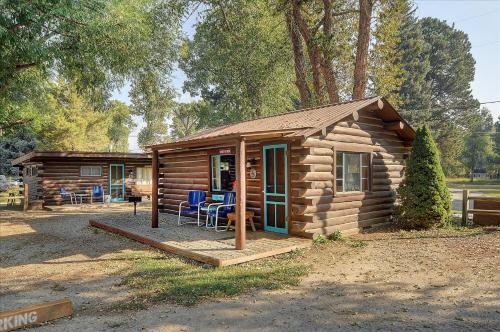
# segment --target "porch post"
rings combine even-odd
[[[237,178],[236,207],[236,222],[235,226],[236,238],[236,249],[240,250],[245,249],[246,245],[246,222],[245,218],[246,210],[246,161],[245,140],[242,138],[240,138],[236,146],[236,162],[237,170],[236,174]]]
[[[158,150],[152,150],[152,211],[151,228],[158,228],[158,172]]]

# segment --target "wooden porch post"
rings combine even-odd
[[[152,218],[151,223],[152,221],[151,227],[154,228],[158,228],[158,179],[159,181],[158,174],[158,150],[153,150],[152,153]]]
[[[235,226],[236,238],[236,249],[240,250],[245,249],[246,245],[246,173],[246,161],[245,140],[242,138],[240,138],[236,146],[237,185],[236,200],[236,222]]]

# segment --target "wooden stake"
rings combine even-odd
[[[468,208],[469,194],[469,190],[463,190],[463,194],[462,211],[462,226],[466,226],[467,225],[468,217]]]
[[[159,179],[158,174],[158,150],[153,150],[152,159],[152,176],[153,180],[152,185],[152,221],[151,219],[152,224],[151,227],[154,228],[158,228],[158,183]]]
[[[23,210],[24,212],[28,210],[29,202],[29,185],[26,183],[24,183],[24,189],[23,194],[24,198],[23,205]]]
[[[237,177],[236,207],[236,222],[235,226],[236,238],[236,249],[240,250],[245,249],[246,245],[246,198],[246,160],[245,141],[242,137],[238,142],[236,146],[236,164],[238,168],[236,173]]]

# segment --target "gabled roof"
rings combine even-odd
[[[173,148],[185,146],[188,142],[206,144],[217,139],[229,139],[248,136],[257,137],[261,135],[269,134],[273,133],[279,135],[290,137],[299,137],[306,138],[339,121],[355,113],[360,110],[370,107],[377,108],[380,112],[380,116],[383,121],[391,122],[400,121],[404,124],[398,132],[405,139],[412,140],[415,134],[412,128],[408,125],[388,102],[382,97],[369,97],[369,98],[329,105],[289,112],[226,125],[215,128],[206,129],[172,142],[150,146],[155,150],[166,148]]]
[[[151,154],[139,153],[133,153],[111,152],[93,152],[71,151],[42,151],[34,150],[15,159],[11,161],[12,165],[17,165],[34,160],[38,160],[48,158],[70,158],[93,159],[147,159],[151,158]]]

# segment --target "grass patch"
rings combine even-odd
[[[452,223],[445,227],[433,229],[425,230],[409,230],[411,231],[403,230],[399,231],[399,235],[404,238],[429,238],[452,237],[458,237],[477,236],[492,231],[492,229],[487,229],[480,227],[465,227]]]
[[[491,179],[475,179],[472,183],[469,178],[447,178],[446,181],[448,187],[458,189],[476,189],[478,190],[490,188],[491,189],[500,189],[500,181]]]
[[[145,308],[148,303],[160,302],[164,301],[189,306],[195,305],[204,299],[229,297],[243,293],[253,289],[277,289],[298,284],[301,277],[307,274],[308,267],[297,259],[301,255],[302,250],[278,256],[278,257],[240,265],[216,268],[191,263],[178,258],[170,257],[159,253],[153,256],[130,257],[132,262],[132,272],[123,279],[120,283],[139,290],[138,294],[128,302],[117,306],[122,309],[136,309]]]
[[[348,241],[348,243],[351,247],[358,248],[363,248],[367,246],[368,245],[366,241],[359,240],[355,239],[351,239],[353,240]]]

